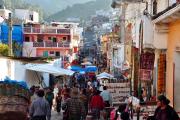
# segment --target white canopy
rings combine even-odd
[[[114,78],[114,76],[108,73],[104,72],[102,74],[101,72],[98,76],[97,74],[97,77],[103,77]]]
[[[61,75],[71,75],[75,72],[67,69],[66,69],[58,67],[56,67],[50,64],[28,64],[24,67],[26,67],[26,69],[34,71],[43,72],[52,74],[56,76]]]
[[[100,76],[98,77],[97,75],[97,79],[109,79],[111,77],[104,76]]]

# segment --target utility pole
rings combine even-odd
[[[9,56],[13,56],[13,52],[12,41],[12,18],[11,13],[9,13],[8,26],[9,27],[8,32],[8,37],[9,51]]]

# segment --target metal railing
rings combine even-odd
[[[66,43],[54,42],[33,42],[33,47],[70,47],[70,43]]]
[[[50,28],[42,28],[28,27],[24,27],[23,29],[25,34],[44,34],[42,33],[51,34],[70,34],[70,29],[64,29],[60,28],[62,29]]]

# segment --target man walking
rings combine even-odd
[[[112,97],[109,91],[108,92],[106,85],[105,87],[104,85],[103,90],[100,95],[102,96],[104,103],[105,108],[106,107],[110,107],[110,106],[112,103]]]
[[[51,113],[49,103],[43,98],[44,96],[44,90],[40,90],[37,92],[37,96],[39,96],[34,100],[33,101],[30,108],[30,116],[32,120],[50,120],[51,116]]]

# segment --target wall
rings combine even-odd
[[[32,12],[33,14],[33,18],[34,16],[33,21],[38,23],[39,21],[39,14],[36,12]]]
[[[176,3],[177,0],[169,0],[169,4],[170,6],[175,3]]]
[[[15,16],[20,19],[25,20],[25,19],[31,21],[29,15],[33,15],[33,22],[39,22],[39,14],[37,12],[31,11],[24,9],[15,9]]]
[[[143,43],[145,48],[153,48],[153,25],[151,20],[152,19],[144,15],[142,18],[143,20]]]
[[[170,0],[157,0],[157,13],[158,13],[166,9],[167,8],[169,3],[167,2]]]
[[[7,60],[2,58],[0,58],[0,81],[2,78],[3,80],[5,76],[8,76],[8,69]]]
[[[33,43],[31,42],[23,42],[23,56],[26,57],[36,57],[36,49],[37,48],[33,47]]]
[[[39,80],[41,79],[40,75],[43,76],[45,84],[48,86],[49,86],[49,74],[47,73],[33,72],[35,71],[26,70],[25,63],[24,63],[20,61],[3,58],[0,58],[0,67],[1,65],[0,74],[0,81],[4,79],[7,76],[13,80],[21,81],[25,81],[30,88],[33,85],[39,85]]]
[[[168,37],[168,33],[164,32],[159,32],[155,30],[154,29],[154,33],[153,46],[157,49],[167,49],[167,43]]]
[[[28,19],[29,21],[29,10],[21,9],[15,9],[15,16],[20,19],[25,20],[23,19]]]
[[[0,16],[2,16],[4,18],[8,19],[9,17],[9,13],[13,13],[9,10],[5,9],[0,9]]]
[[[177,44],[180,44],[180,20],[178,20],[174,22],[169,25],[169,32],[168,41],[167,48],[168,46],[167,53],[167,72],[166,87],[166,93],[168,98],[170,98],[172,105],[173,103],[173,97],[176,97],[174,96],[173,95],[173,87],[174,89],[173,82],[175,85],[175,86],[179,86],[180,84],[176,84],[176,81],[175,84],[173,81],[173,65],[175,61],[174,62],[175,56],[174,58],[175,48]],[[178,94],[180,93],[176,93],[176,90],[175,93],[177,94]],[[179,62],[176,64],[180,64]]]

